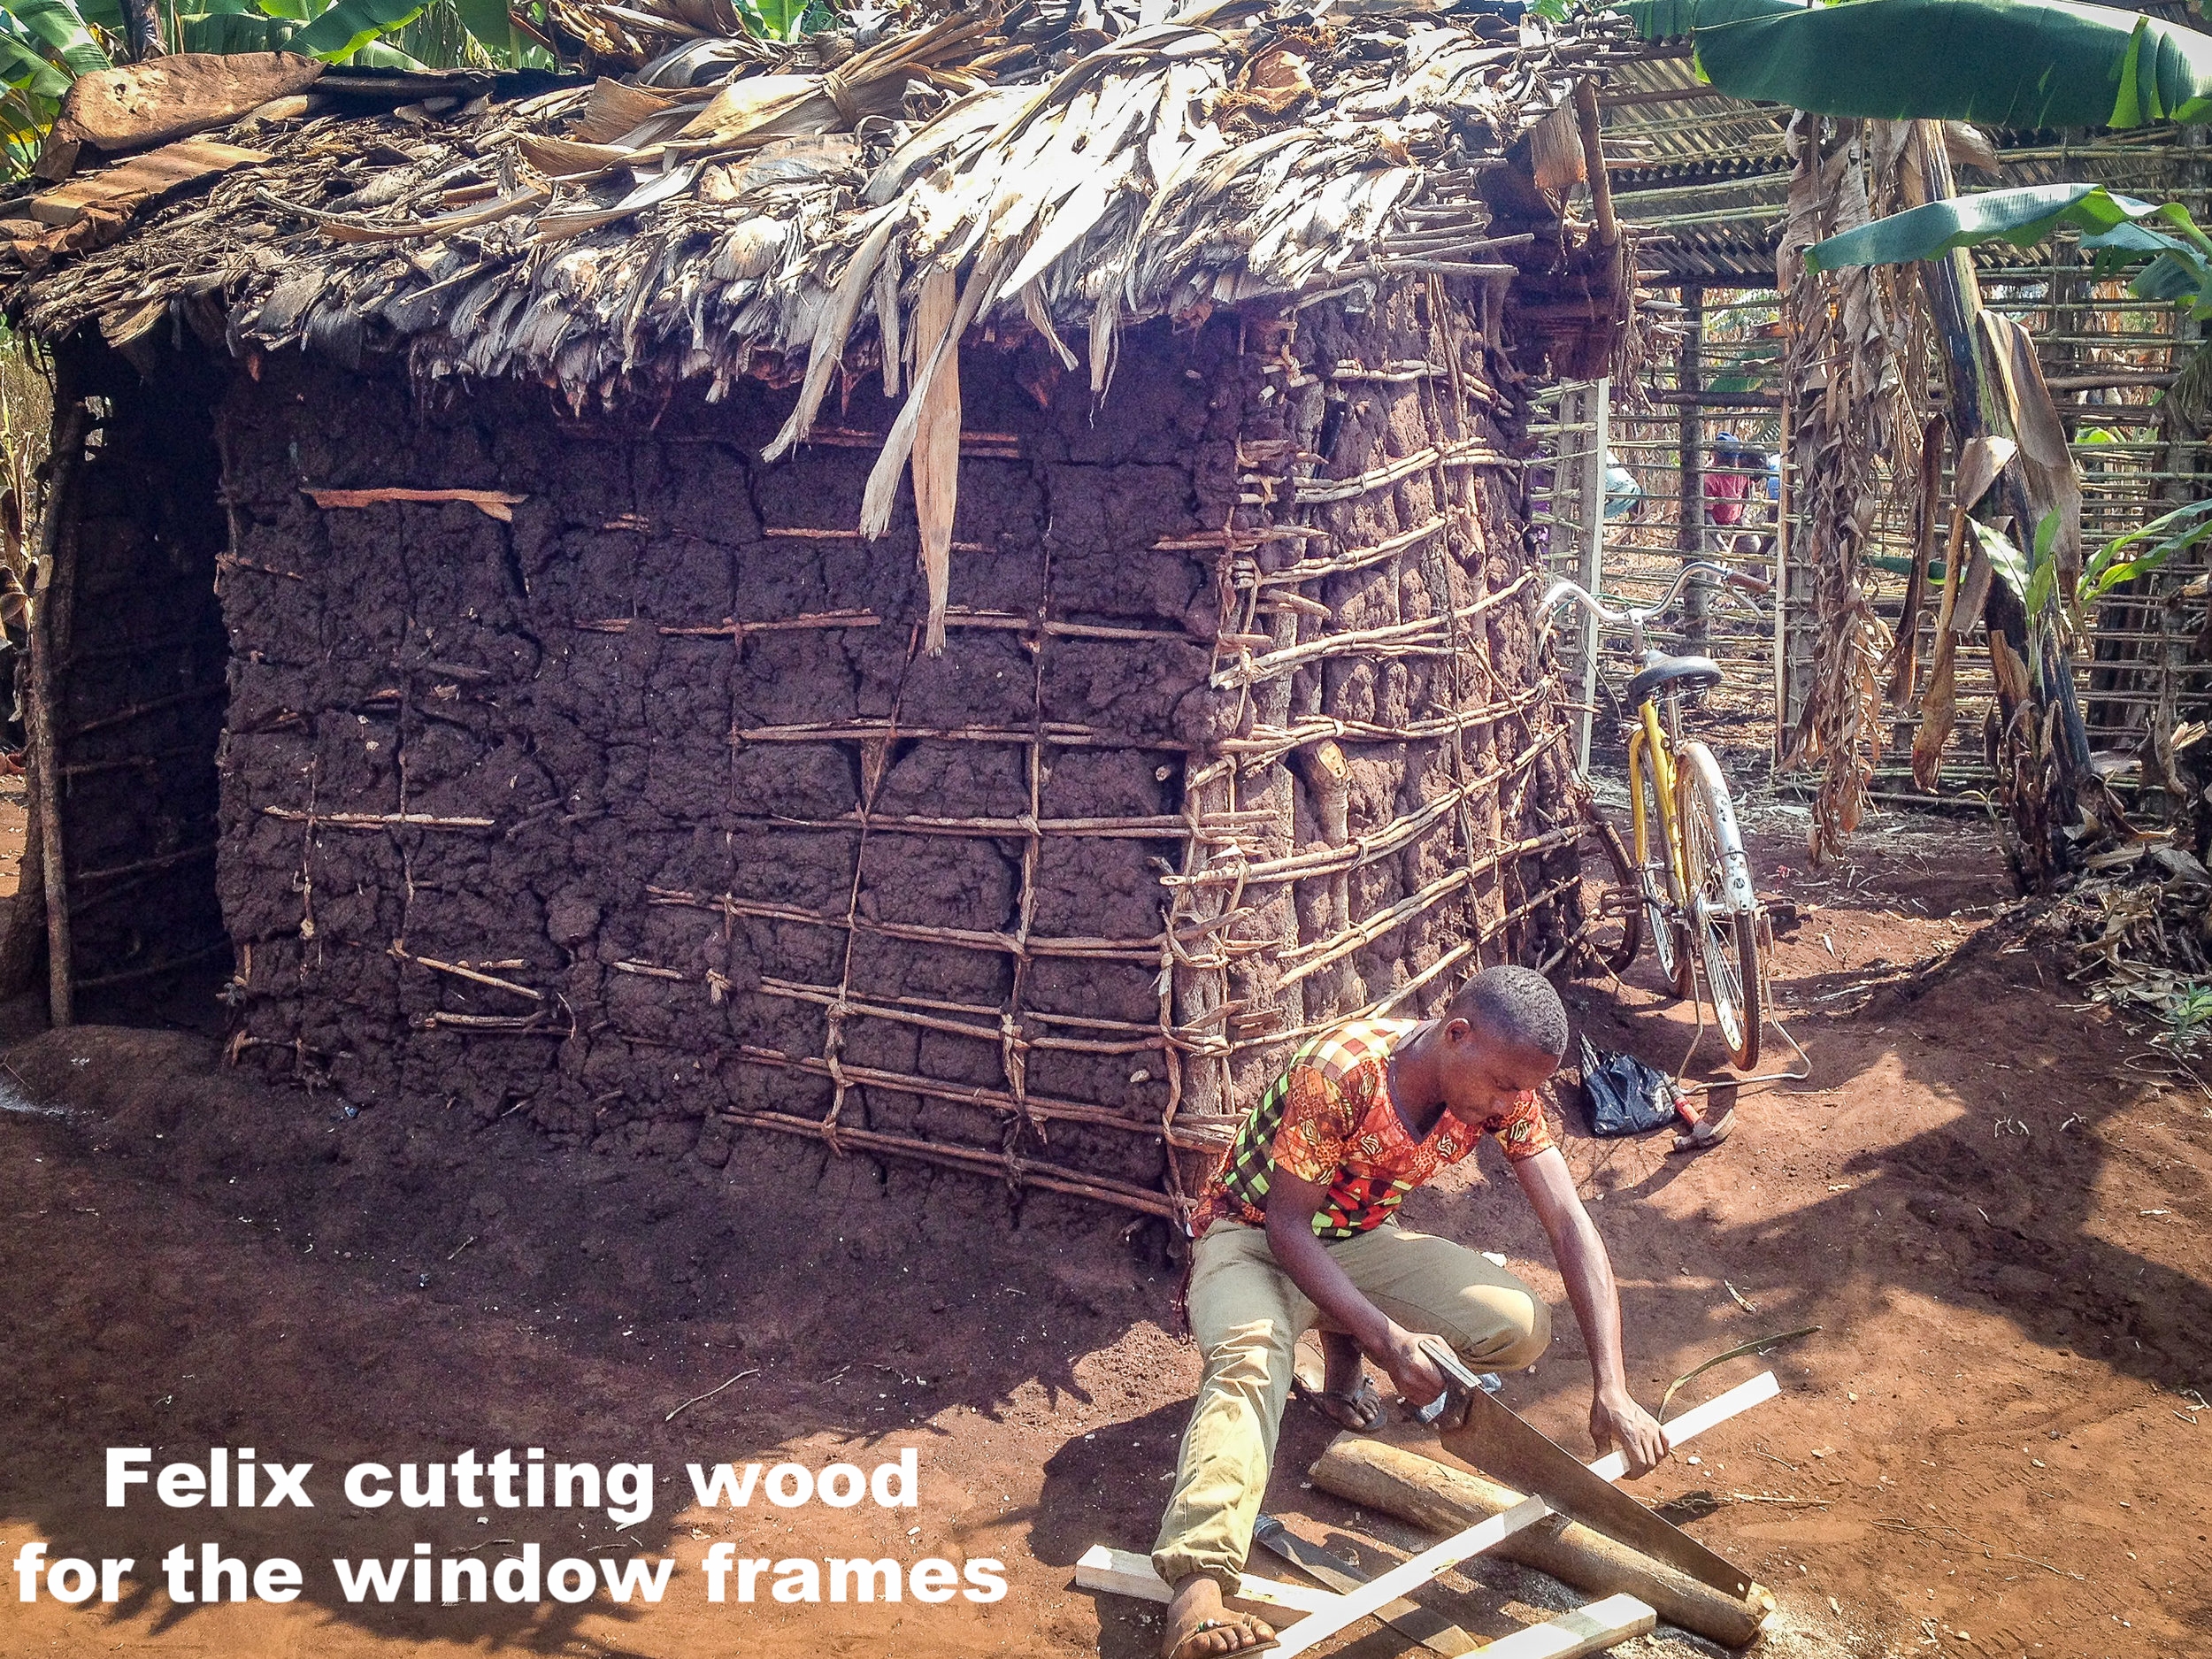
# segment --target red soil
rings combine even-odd
[[[97,1026],[27,1037],[5,1056],[23,1096],[0,1113],[8,1226],[0,1233],[0,1574],[28,1538],[65,1556],[134,1555],[140,1564],[117,1607],[25,1604],[0,1580],[0,1652],[378,1655],[513,1649],[542,1654],[1149,1654],[1159,1627],[1139,1603],[1072,1591],[1071,1563],[1092,1542],[1147,1547],[1197,1366],[1169,1329],[1174,1273],[1156,1231],[1055,1201],[1008,1202],[969,1179],[744,1145],[729,1165],[554,1151],[519,1121],[342,1109],[225,1071],[201,1037]],[[1776,1589],[1785,1610],[1778,1652],[2181,1655],[2212,1624],[2205,1483],[2212,1396],[2211,1102],[2062,978],[2060,964],[1989,920],[2006,892],[1982,830],[1890,819],[1863,833],[1854,865],[1809,879],[1787,835],[1761,838],[1765,884],[1805,909],[1776,964],[1784,1020],[1811,1056],[1809,1081],[1743,1094],[1734,1138],[1691,1161],[1666,1155],[1664,1139],[1597,1143],[1569,1100],[1567,1149],[1621,1273],[1634,1383],[1648,1400],[1701,1357],[1755,1335],[1816,1323],[1821,1333],[1770,1356],[1785,1394],[1642,1484],[1647,1500],[1708,1491],[1723,1502],[1693,1529]],[[510,1539],[580,1556],[674,1554],[680,1571],[657,1609],[353,1606],[340,1595],[330,1558],[507,1551]],[[656,1512],[620,1534],[603,1511],[352,1510],[338,1487],[343,1467],[538,1445],[557,1458],[657,1464]],[[718,1539],[750,1555],[1002,1558],[1013,1588],[994,1607],[707,1605],[695,1566]],[[244,1443],[266,1461],[314,1461],[315,1509],[226,1511],[103,1507],[102,1448],[152,1446],[157,1463]],[[881,1460],[919,1448],[919,1508],[705,1512],[690,1507],[686,1462]],[[1487,1151],[1482,1166],[1409,1203],[1409,1222],[1500,1250],[1558,1299],[1533,1222]],[[150,1588],[170,1546],[213,1538],[235,1556],[289,1555],[307,1571],[298,1602],[180,1609]],[[1575,988],[1593,1039],[1672,1065],[1688,1042],[1687,1016],[1655,995],[1647,960],[1625,988]],[[1294,1409],[1269,1505],[1313,1538],[1345,1530],[1403,1547],[1414,1535],[1302,1486],[1328,1431]],[[1564,1598],[1532,1573],[1478,1563],[1432,1596],[1472,1631],[1498,1633]],[[1506,1396],[1565,1444],[1582,1446],[1587,1379],[1571,1318],[1551,1353]],[[1690,1386],[1694,1399],[1753,1373],[1742,1360]],[[1348,1651],[1379,1657],[1401,1645],[1371,1627]]]

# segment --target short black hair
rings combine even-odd
[[[1528,1049],[1546,1052],[1555,1060],[1563,1058],[1570,1038],[1567,1015],[1557,991],[1543,975],[1524,966],[1499,965],[1484,970],[1461,987],[1451,1001],[1448,1017],[1463,1018],[1487,1033]]]

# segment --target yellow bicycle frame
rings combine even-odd
[[[1642,769],[1647,762],[1651,768],[1661,821],[1659,827],[1667,849],[1667,868],[1673,890],[1663,897],[1678,905],[1687,902],[1686,859],[1676,804],[1677,771],[1668,738],[1660,720],[1656,699],[1647,698],[1639,709],[1639,725],[1629,732],[1627,757],[1631,800],[1634,862],[1639,872],[1647,869],[1651,827],[1647,822]]]

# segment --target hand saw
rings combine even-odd
[[[1740,1598],[1748,1594],[1752,1584],[1746,1574],[1591,1470],[1486,1392],[1459,1358],[1442,1341],[1425,1337],[1422,1348],[1447,1377],[1447,1394],[1420,1415],[1439,1424],[1444,1448],[1523,1494],[1541,1497],[1558,1513],[1640,1551],[1717,1588]]]

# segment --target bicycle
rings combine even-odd
[[[1610,610],[1576,582],[1555,580],[1538,604],[1546,618],[1564,601],[1577,602],[1599,625],[1627,628],[1643,665],[1624,688],[1624,703],[1636,711],[1626,731],[1632,857],[1585,788],[1578,804],[1617,890],[1608,894],[1605,868],[1584,880],[1601,890],[1584,898],[1590,952],[1616,975],[1629,965],[1647,930],[1659,967],[1677,996],[1694,999],[1701,969],[1732,1064],[1748,1072],[1759,1060],[1766,997],[1761,959],[1767,920],[1755,894],[1727,781],[1709,746],[1682,733],[1682,702],[1721,685],[1724,672],[1709,657],[1672,657],[1647,644],[1644,626],[1671,606],[1692,577],[1702,574],[1747,596],[1769,592],[1770,583],[1706,561],[1691,561],[1655,606]]]

